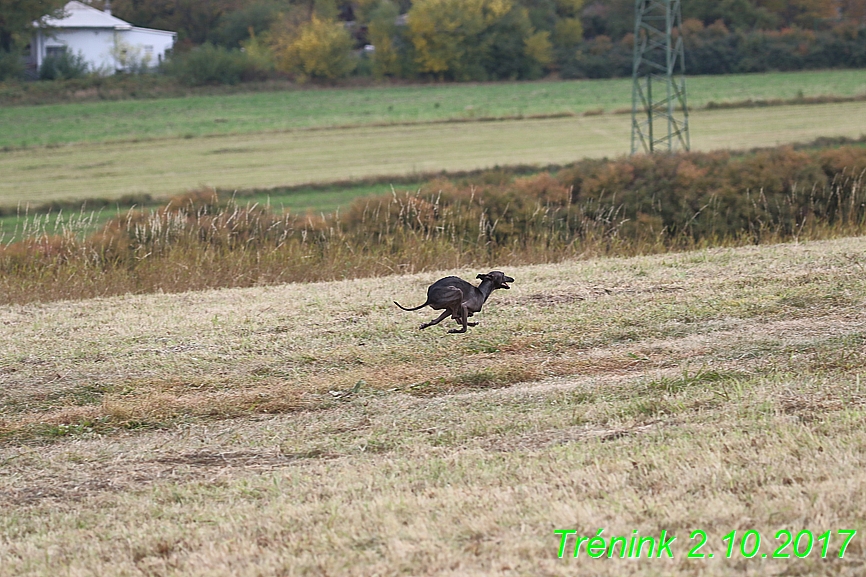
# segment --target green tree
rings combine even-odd
[[[776,29],[781,23],[780,16],[771,10],[757,4],[751,0],[693,0],[682,4],[682,15],[684,19],[695,18],[708,25],[720,20],[729,28],[736,30],[751,29]]]
[[[236,48],[252,37],[259,36],[267,32],[279,14],[280,8],[279,3],[268,0],[248,3],[237,10],[228,12],[222,15],[216,28],[210,37],[214,43],[231,48]]]
[[[318,19],[325,21],[336,21],[339,13],[339,11],[336,0],[313,0],[313,11]]]
[[[178,40],[181,45],[202,44],[215,34],[222,16],[235,9],[236,0],[112,0],[111,5],[113,14],[135,25],[178,32]]]
[[[488,79],[532,79],[542,76],[545,68],[552,62],[552,47],[549,31],[536,31],[531,22],[527,10],[521,6],[515,6],[488,29],[482,40],[486,47],[483,59],[483,66]]]
[[[376,77],[393,76],[400,76],[404,71],[401,52],[398,44],[399,34],[396,20],[399,15],[399,7],[389,0],[384,0],[369,12],[368,33],[368,39],[374,48],[373,57],[373,72]]]
[[[33,32],[32,23],[47,15],[61,17],[65,0],[0,0],[0,52],[11,53],[30,42]]]
[[[531,23],[538,32],[548,32],[547,37],[554,47],[572,47],[583,40],[583,26],[580,18],[582,11],[584,0],[519,0],[520,5],[526,9]]]

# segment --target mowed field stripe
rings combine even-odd
[[[55,148],[36,148],[0,153],[0,205],[68,198],[114,197],[131,193],[149,193],[156,196],[169,195],[200,186],[216,186],[226,188],[261,188],[377,176],[474,169],[516,164],[562,164],[589,157],[616,156],[629,153],[630,116],[624,114],[552,119],[278,132],[181,139],[152,140],[132,143],[79,144]],[[860,137],[866,130],[866,102],[705,111],[694,112],[690,118],[693,150],[738,149],[811,140],[820,136]]]

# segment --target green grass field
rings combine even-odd
[[[317,284],[136,296],[0,307],[0,575],[603,575],[862,575],[866,564],[866,431],[864,238],[514,267],[512,289],[493,294],[468,335],[446,335],[448,325],[416,330],[434,311],[400,312],[390,301],[419,304],[429,283],[447,273],[474,279],[474,269]],[[573,557],[574,537],[560,559],[558,530],[573,530],[582,536],[674,535],[670,559],[636,559]],[[742,555],[739,540],[751,529],[763,537],[755,558]],[[709,538],[699,553],[716,557],[687,558],[697,529]],[[795,553],[777,533],[810,531]],[[733,530],[738,534],[730,559],[723,538]],[[840,558],[845,530],[857,531]]]
[[[359,127],[330,130],[274,132],[186,139],[180,138],[123,143],[78,144],[58,147],[16,150],[0,153],[0,205],[36,204],[55,199],[112,198],[127,194],[147,193],[159,198],[202,186],[236,189],[264,188],[395,175],[408,175],[442,171],[467,170],[517,164],[564,164],[586,157],[613,157],[629,153],[630,118],[627,114],[597,116],[404,126]],[[690,117],[693,150],[736,149],[810,141],[821,136],[860,137],[866,130],[866,102],[696,111]],[[332,207],[351,200],[353,193],[333,197]],[[387,193],[387,183],[380,188]]]
[[[610,80],[404,86],[351,89],[306,89],[278,92],[35,106],[0,107],[0,148],[81,142],[125,141],[151,138],[190,137],[217,134],[238,134],[306,128],[399,123],[420,123],[488,117],[510,117],[567,113],[574,114],[600,110],[607,112],[631,108],[631,79]],[[690,105],[699,109],[711,102],[732,102],[748,100],[790,100],[799,96],[812,97],[830,95],[848,97],[866,94],[866,81],[861,70],[839,70],[745,75],[693,77],[687,79]]]

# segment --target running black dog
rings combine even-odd
[[[467,323],[468,317],[480,311],[490,294],[497,289],[511,289],[507,283],[514,282],[513,278],[507,276],[500,271],[491,271],[490,273],[476,275],[482,281],[477,288],[461,278],[454,276],[445,277],[437,281],[428,288],[426,302],[416,307],[407,308],[394,301],[397,306],[406,311],[413,311],[429,305],[435,310],[445,310],[439,317],[429,322],[421,324],[419,328],[423,329],[437,324],[449,316],[462,324],[462,329],[450,329],[448,333],[466,333],[468,326],[476,326],[477,323]]]

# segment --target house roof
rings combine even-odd
[[[67,3],[64,8],[64,17],[56,19],[47,15],[33,25],[46,26],[54,28],[92,28],[122,30],[128,30],[134,28],[131,24],[113,16],[109,13],[92,7],[74,0]]]

